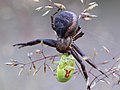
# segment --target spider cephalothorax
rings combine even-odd
[[[64,39],[60,38],[57,38],[56,47],[57,51],[59,51],[61,53],[67,53],[69,50],[72,42],[72,38],[70,37],[68,37]]]
[[[78,23],[79,18],[78,17],[76,14],[70,11],[60,11],[62,12],[58,13],[59,11],[59,9],[58,12],[54,12],[56,13],[52,15],[54,16],[51,16],[51,25],[53,29],[57,34],[58,37],[57,40],[49,39],[39,39],[25,43],[21,43],[13,45],[14,46],[19,46],[19,48],[23,48],[22,47],[35,45],[42,42],[42,43],[52,47],[56,48],[58,52],[63,53],[67,53],[72,55],[78,62],[81,66],[82,72],[84,77],[86,81],[88,80],[88,76],[84,63],[82,61],[83,57],[88,64],[89,63],[93,68],[94,68],[101,72],[102,74],[106,75],[93,64],[91,63],[89,58],[84,58],[85,57],[87,56],[81,51],[81,49],[73,42],[75,41],[79,38],[83,36],[85,34],[82,32],[80,32],[80,28],[81,29]],[[68,69],[66,72],[68,73]]]

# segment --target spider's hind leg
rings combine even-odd
[[[100,73],[104,75],[108,78],[108,76],[95,65],[91,62],[91,59],[86,56],[76,44],[72,44],[72,46],[84,59],[85,57],[85,61],[95,69],[99,71]]]
[[[76,51],[72,48],[71,49],[71,53],[81,66],[82,71],[85,79],[87,81],[88,80],[88,76],[84,63],[82,62],[82,58],[80,57],[79,56]]]

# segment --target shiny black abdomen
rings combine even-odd
[[[76,29],[78,26],[78,18],[76,14],[70,11],[63,11],[61,12],[55,16],[55,21],[54,22],[55,26],[55,30],[58,36],[58,37],[63,38],[65,38],[73,34]]]

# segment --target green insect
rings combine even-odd
[[[72,77],[75,70],[75,60],[73,56],[71,55],[66,54],[62,54],[59,62],[57,67],[56,74],[57,80],[60,82],[68,82],[66,81],[70,80],[71,76]]]

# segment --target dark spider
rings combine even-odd
[[[84,63],[82,61],[83,58],[86,57],[87,57],[81,50],[74,42],[75,41],[79,38],[83,36],[85,34],[82,31],[80,32],[81,27],[79,26],[78,21],[79,20],[78,16],[74,13],[70,11],[62,11],[59,13],[57,13],[61,10],[57,9],[59,10],[52,15],[54,16],[51,16],[51,22],[53,30],[57,33],[57,40],[49,39],[39,39],[25,43],[20,43],[12,45],[15,46],[19,46],[19,48],[25,47],[26,46],[30,46],[38,44],[42,42],[42,43],[52,47],[56,48],[58,52],[63,53],[68,53],[73,55],[74,57],[78,62],[81,66],[82,71],[86,81],[88,80],[88,76]],[[85,61],[91,65],[91,66],[99,71],[107,77],[107,75],[105,74],[100,70],[93,64],[91,63],[89,58],[86,58]]]

